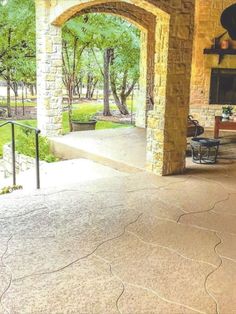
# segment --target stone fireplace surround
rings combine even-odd
[[[213,43],[213,39],[223,33],[224,31],[223,27],[221,26],[220,19],[222,13],[226,8],[235,3],[235,0],[200,0],[196,2],[195,25],[194,43],[191,82],[190,114],[196,119],[205,127],[213,127],[215,115],[221,115],[222,109],[222,105],[209,105],[209,98],[210,90],[211,72],[212,68],[236,69],[236,55],[226,55],[220,64],[218,64],[219,59],[219,55],[204,55],[203,52],[205,48],[210,48]],[[236,47],[236,41],[231,41],[231,46]],[[226,36],[222,39],[227,39],[227,34]],[[236,106],[235,111],[236,113]]]

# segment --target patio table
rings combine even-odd
[[[219,131],[222,130],[236,130],[236,121],[232,120],[223,121],[221,116],[216,116],[215,119],[214,136],[215,139],[219,138]]]

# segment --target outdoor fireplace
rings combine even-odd
[[[210,104],[236,104],[236,69],[222,69],[218,68],[216,69],[212,69],[211,75],[210,96]]]

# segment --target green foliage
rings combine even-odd
[[[72,120],[82,122],[88,122],[95,119],[93,114],[81,114],[81,113],[77,111],[73,111],[72,116]]]
[[[233,106],[225,106],[223,107],[222,108],[222,113],[227,114],[231,116],[233,113],[233,108],[234,110]]]
[[[0,159],[2,156],[2,149],[3,145],[11,141],[11,126],[9,125],[7,125],[2,128],[0,128]],[[20,122],[23,124],[27,124],[32,126],[35,127],[36,127],[36,120],[21,120]],[[19,127],[16,127],[15,131],[16,133],[16,139],[21,131],[21,130]],[[5,123],[3,122],[7,122],[3,120],[0,120],[0,124]]]
[[[36,78],[35,44],[35,6],[33,0],[8,0],[4,2],[0,2],[0,75],[6,80],[10,79],[11,82],[21,82],[19,81],[34,83]]]
[[[3,187],[0,191],[0,195],[8,194],[14,192],[12,191],[23,189],[23,186],[19,185],[12,185],[14,186],[9,186]]]
[[[82,45],[85,45],[86,47],[103,49],[111,47],[115,48],[121,45],[127,45],[133,41],[137,46],[138,42],[136,37],[139,36],[139,32],[136,27],[120,17],[109,14],[95,13],[85,15],[76,17],[70,20],[64,25],[63,30],[63,38],[70,41],[72,36],[72,38],[77,37]]]
[[[96,113],[103,110],[103,105],[102,103],[84,102],[85,103],[81,103],[73,105],[73,115],[76,116],[79,120],[80,116],[86,115],[95,116]],[[128,124],[123,124],[106,121],[98,121],[96,125],[96,130],[108,129],[119,128],[128,127],[132,127]],[[69,132],[68,121],[68,116],[67,112],[63,112],[63,130],[64,134],[65,134]],[[110,109],[116,109],[116,105],[112,105]]]
[[[31,157],[35,157],[35,136],[34,132],[27,129],[25,131],[21,131],[18,136],[17,138],[16,147],[17,152],[25,155]],[[39,154],[40,160],[43,160],[47,162],[54,162],[58,160],[56,157],[51,154],[50,149],[50,145],[47,138],[40,135],[39,140]]]
[[[112,80],[117,96],[121,95],[121,103],[126,102],[126,98],[130,95],[139,77],[140,51],[140,31],[130,23],[116,16],[107,14],[95,13],[73,18],[66,23],[63,28],[63,35],[64,47],[63,51],[64,59],[64,71],[66,87],[71,90],[72,85],[76,85],[79,80],[84,85],[88,85],[88,77],[93,77],[92,82],[101,86],[104,74],[103,71],[103,54],[105,49],[112,49],[114,53],[111,64],[111,72]]]

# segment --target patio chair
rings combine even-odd
[[[188,137],[196,137],[204,133],[204,128],[200,125],[198,121],[193,119],[193,118],[190,114],[188,117],[187,138]]]

